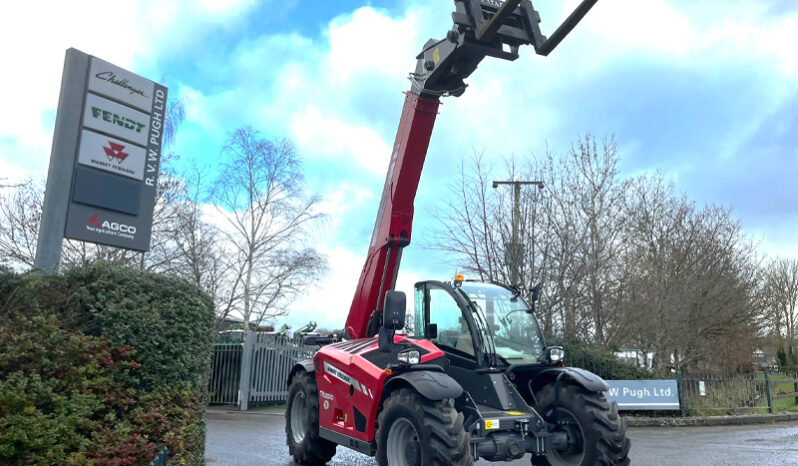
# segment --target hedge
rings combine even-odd
[[[203,408],[212,341],[213,311],[211,301],[195,288],[179,279],[103,264],[71,270],[62,275],[14,274],[0,269],[0,464],[148,464],[165,445],[169,450],[169,464],[202,464],[204,455]]]
[[[565,363],[570,366],[582,368],[593,372],[606,380],[637,380],[653,378],[652,374],[647,370],[634,364],[618,359],[612,350],[576,339],[568,338],[557,342],[565,351]]]

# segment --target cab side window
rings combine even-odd
[[[414,320],[413,337],[419,339],[424,339],[425,337],[426,323],[424,318],[425,314],[424,309],[424,286],[416,286],[414,294]]]
[[[437,324],[438,334],[437,338],[432,341],[439,345],[457,350],[471,356],[475,355],[474,346],[468,326],[461,310],[452,296],[445,289],[430,287],[428,291],[429,295],[429,322]]]

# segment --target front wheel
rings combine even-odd
[[[556,412],[552,412],[555,399],[555,384],[551,383],[538,392],[536,397],[542,412],[550,419],[554,419],[557,423],[556,430],[565,432],[568,436],[568,444],[557,449],[547,445],[546,456],[532,456],[532,465],[557,466],[620,465],[624,466],[629,464],[628,454],[630,447],[630,441],[625,434],[626,429],[625,422],[618,414],[617,403],[608,401],[603,393],[592,392],[578,386],[570,384],[562,385]]]
[[[307,372],[300,372],[291,380],[286,408],[286,432],[288,449],[297,464],[304,465],[324,465],[334,456],[336,449],[336,444],[324,439],[319,436],[319,400],[316,380],[312,374]]]
[[[413,390],[404,388],[392,393],[384,403],[377,421],[377,461],[380,466],[467,466],[473,465],[473,459],[469,451],[470,436],[465,431],[463,425],[463,415],[455,410],[453,400],[432,401],[421,396]]]

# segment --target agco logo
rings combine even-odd
[[[101,221],[98,214],[96,213],[91,216],[87,223],[87,226],[98,230],[103,233],[120,234],[124,236],[130,236],[135,235],[137,230],[135,226],[128,225],[115,222]]]
[[[123,152],[125,146],[115,143],[109,140],[109,147],[102,146],[107,156],[109,161],[116,159],[120,165],[130,154]]]

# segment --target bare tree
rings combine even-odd
[[[439,222],[430,247],[446,252],[457,267],[482,279],[509,283],[511,255],[520,266],[520,282],[527,291],[540,281],[546,284],[538,307],[544,331],[548,334],[558,333],[611,343],[617,332],[612,314],[616,308],[612,302],[617,293],[623,271],[618,265],[618,255],[624,244],[622,214],[625,185],[617,176],[617,151],[613,138],[606,139],[600,147],[594,138],[589,135],[577,141],[565,157],[549,154],[540,164],[533,159],[522,165],[514,158],[506,160],[502,178],[517,180],[543,180],[547,189],[541,191],[533,189],[522,190],[519,226],[519,236],[524,247],[517,252],[511,249],[512,192],[490,190],[493,167],[487,166],[481,154],[475,154],[470,164],[462,164],[459,179],[450,188],[451,198],[444,207],[435,211],[434,216]]]
[[[741,225],[731,217],[730,210],[710,205],[699,210],[683,196],[678,197],[673,194],[673,188],[659,175],[654,177],[641,177],[634,181],[627,213],[631,221],[624,267],[629,272],[624,291],[621,313],[629,329],[627,341],[639,348],[655,353],[655,367],[664,372],[672,368],[699,368],[711,361],[717,368],[719,360],[750,369],[753,340],[757,327],[759,309],[754,300],[759,267],[755,245],[742,234]],[[733,360],[729,356],[734,348],[739,348],[738,354],[748,358]]]
[[[620,322],[612,315],[616,308],[614,300],[619,294],[623,281],[624,271],[618,260],[626,242],[624,236],[625,218],[622,214],[627,182],[619,178],[617,166],[619,160],[615,140],[608,136],[600,146],[594,137],[587,135],[574,143],[566,156],[557,158],[549,154],[547,160],[545,174],[551,202],[547,204],[547,226],[549,230],[551,268],[554,272],[551,280],[560,299],[552,302],[553,312],[559,315],[564,335],[592,339],[601,344],[615,344],[614,335],[620,333],[614,326]]]
[[[15,269],[19,269],[32,267],[37,245],[38,231],[42,209],[44,187],[42,183],[33,179],[29,179],[16,186],[0,191],[0,264]]]
[[[206,173],[196,167],[192,167],[182,177],[176,200],[172,203],[171,214],[163,232],[165,249],[170,252],[162,256],[169,258],[162,266],[164,271],[180,276],[193,283],[208,294],[215,304],[217,313],[221,318],[227,317],[233,306],[238,300],[240,273],[234,273],[233,261],[227,259],[229,250],[218,227],[209,220],[206,210],[213,208],[206,201]]]
[[[796,359],[796,342],[798,319],[798,260],[794,259],[779,258],[772,261],[765,268],[763,283],[764,318],[771,335],[775,336],[782,351],[786,353],[792,364]]]
[[[265,319],[285,314],[289,303],[306,287],[326,269],[326,259],[314,249],[306,246],[309,231],[323,216],[315,210],[320,198],[308,194],[304,189],[300,159],[289,141],[271,141],[264,139],[252,128],[246,127],[233,132],[223,152],[226,159],[212,193],[212,201],[218,212],[226,221],[226,227],[219,229],[231,249],[230,257],[234,265],[231,270],[235,285],[233,296],[241,298],[234,306],[246,322],[258,325]]]
[[[655,353],[655,365],[665,373],[672,368],[698,368],[726,364],[731,368],[748,368],[762,310],[757,301],[760,256],[728,209],[715,206],[699,208],[675,191],[661,174],[630,179],[619,177],[617,145],[611,137],[600,143],[590,135],[579,139],[566,154],[559,156],[550,153],[540,162],[533,158],[523,165],[510,158],[505,165],[502,179],[543,179],[547,188],[539,193],[529,189],[521,199],[522,279],[527,288],[542,280],[546,285],[536,310],[546,334],[577,338],[610,347],[624,346]],[[433,214],[439,223],[429,246],[445,252],[460,269],[482,279],[507,282],[511,200],[510,192],[489,190],[494,168],[486,164],[483,157],[477,154],[469,164],[462,164],[458,181],[450,187],[451,199]],[[772,321],[785,330],[788,317],[783,312],[773,313]]]

